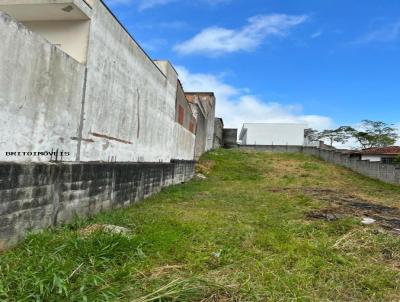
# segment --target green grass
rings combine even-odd
[[[106,212],[87,219],[77,219],[74,223],[31,235],[17,247],[0,255],[0,301],[400,301],[400,238],[371,226],[362,226],[357,218],[351,216],[335,221],[310,220],[305,217],[307,212],[322,208],[327,205],[301,192],[288,195],[287,188],[329,188],[393,206],[399,206],[400,187],[386,184],[360,176],[350,171],[301,154],[278,154],[217,150],[204,156],[200,162],[209,170],[206,180],[199,180],[169,188],[143,202],[126,209]],[[127,236],[98,232],[84,236],[77,231],[96,222],[128,227],[132,233]]]

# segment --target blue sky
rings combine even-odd
[[[215,91],[217,96],[217,114],[224,118],[227,127],[240,127],[243,122],[306,122],[312,127],[321,129],[344,125],[355,125],[363,119],[381,120],[400,125],[400,0],[195,0],[107,0],[111,9],[151,57],[155,59],[168,59],[176,66],[186,90],[200,90]]]

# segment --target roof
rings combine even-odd
[[[387,155],[396,155],[400,154],[400,146],[389,146],[387,147],[380,147],[370,148],[364,149],[360,151],[361,154],[378,155],[382,155],[380,154]]]

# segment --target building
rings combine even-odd
[[[0,161],[46,161],[51,158],[45,154],[53,150],[63,150],[63,161],[135,161],[157,162],[178,159],[193,160],[196,127],[194,117],[186,99],[176,71],[168,61],[153,61],[120,23],[101,0],[0,0],[0,56],[0,138]],[[210,106],[204,106],[209,101],[202,101],[198,104],[204,112],[207,126],[206,150],[212,145],[212,135],[209,141],[209,130],[214,127],[214,98],[208,95]],[[207,124],[212,116],[212,128]]]
[[[181,83],[178,79],[178,86],[176,96],[176,112],[175,121],[187,129],[192,133],[195,134],[196,124],[196,120],[194,116],[191,108],[188,101],[187,100]]]
[[[388,164],[393,164],[396,158],[396,157],[400,156],[400,146],[390,146],[388,147],[380,147],[370,148],[364,149],[356,153],[357,154],[361,157],[361,160],[368,160],[372,162],[380,162]]]
[[[195,135],[196,133],[195,144],[195,159],[198,159],[203,153],[213,149],[214,136],[215,118],[215,108],[216,100],[213,92],[185,92],[186,97],[189,103],[193,113],[196,119],[196,128]]]
[[[223,120],[224,119],[216,117],[214,121],[214,132],[213,149],[217,149],[218,148],[223,147],[223,131],[224,125]]]
[[[304,145],[304,132],[307,127],[307,124],[281,123],[244,123],[239,136],[242,145],[291,145],[300,146]]]
[[[237,135],[238,129],[236,128],[227,128],[223,129],[223,146],[228,149],[237,147],[238,144],[237,139]]]

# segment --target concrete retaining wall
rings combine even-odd
[[[188,181],[194,176],[194,161],[171,161],[171,163],[92,163],[70,164],[33,163],[29,164],[7,163],[0,163],[0,227],[0,249],[13,245],[25,235],[28,230],[35,230],[70,221],[75,215],[84,216],[92,215],[103,210],[119,208],[127,206],[160,191],[163,187]]]
[[[379,162],[373,162],[360,160],[342,152],[333,150],[326,150],[314,147],[295,146],[275,145],[277,146],[267,145],[242,145],[238,148],[245,150],[251,150],[271,152],[279,152],[302,153],[309,154],[320,158],[328,162],[343,166],[348,168],[363,175],[380,180],[387,183],[400,184],[400,165],[383,164]]]

